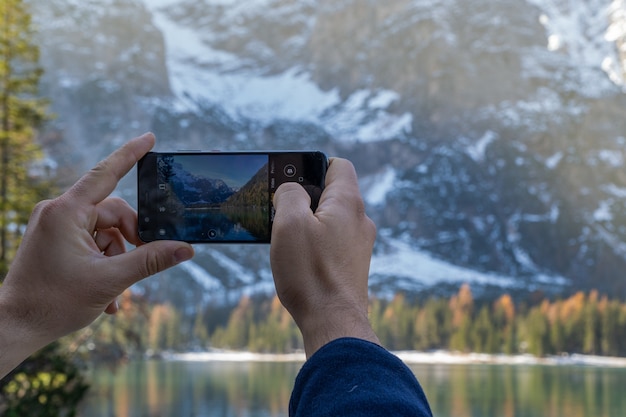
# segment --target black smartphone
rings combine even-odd
[[[138,195],[138,222],[140,239],[145,242],[157,240],[180,240],[192,243],[269,243],[274,213],[272,202],[275,190],[284,182],[295,182],[301,184],[311,197],[311,209],[315,212],[324,186],[328,160],[324,153],[317,151],[282,151],[254,152],[150,152],[137,163]]]

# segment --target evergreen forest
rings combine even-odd
[[[531,354],[539,357],[569,353],[615,356],[626,356],[626,347],[620,342],[626,338],[626,303],[612,299],[595,291],[588,293],[578,292],[568,297],[551,300],[546,298],[525,302],[515,302],[510,295],[504,294],[492,301],[475,300],[469,285],[462,285],[454,296],[447,298],[431,298],[421,301],[410,300],[401,293],[389,299],[372,299],[370,305],[370,321],[383,346],[392,350],[475,352],[494,354]],[[163,352],[218,349],[241,350],[265,353],[288,353],[302,350],[303,346],[297,327],[276,296],[242,297],[237,305],[230,311],[224,307],[197,308],[194,316],[186,316],[184,312],[169,303],[152,305],[138,295],[127,291],[121,299],[119,313],[113,317],[103,316],[93,325],[71,339],[69,350],[82,353],[94,359],[107,360],[119,360],[134,355],[152,354],[157,356]]]

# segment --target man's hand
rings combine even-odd
[[[327,343],[341,337],[355,337],[379,343],[368,321],[368,277],[371,256],[377,230],[366,214],[353,165],[347,160],[335,158],[330,161],[326,179],[326,186],[315,214],[310,209],[310,197],[300,185],[293,183],[282,184],[275,193],[274,202],[276,210],[272,232],[270,254],[272,269],[279,298],[296,322],[303,335],[307,358]]]
[[[161,241],[143,245],[138,238],[136,212],[122,199],[109,197],[119,181],[154,144],[155,138],[151,133],[132,140],[113,153],[80,179],[72,188],[56,199],[41,202],[35,207],[22,242],[0,291],[0,378],[33,352],[60,337],[88,325],[104,311],[114,313],[117,309],[115,299],[128,287],[140,280],[193,257],[193,247],[183,242]],[[126,254],[125,242],[138,246]]]

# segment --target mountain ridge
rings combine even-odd
[[[46,72],[42,91],[53,98],[52,107],[59,116],[50,129],[64,135],[49,151],[64,166],[75,164],[84,170],[126,138],[148,128],[157,134],[159,149],[264,149],[311,148],[351,159],[357,168],[368,211],[380,230],[372,265],[372,291],[387,293],[395,289],[412,292],[440,291],[467,279],[487,293],[501,289],[557,293],[594,288],[626,297],[626,282],[619,273],[626,267],[626,177],[623,173],[626,132],[625,54],[626,42],[626,7],[622,1],[506,1],[495,5],[485,0],[395,0],[391,2],[267,0],[242,4],[221,1],[109,0],[109,4],[31,0],[41,33],[42,59]],[[224,291],[234,294],[271,288],[266,247],[201,247],[192,267],[166,274],[143,288],[159,297],[172,296],[168,282],[199,274],[176,298],[208,302],[191,289],[213,281],[199,272],[218,278]],[[70,42],[85,27],[101,35]],[[126,182],[117,192],[133,200],[133,187]],[[66,10],[62,23],[50,24],[54,10]],[[132,23],[136,31],[110,31],[110,27],[128,27]],[[90,10],[89,24],[80,21],[86,10]]]

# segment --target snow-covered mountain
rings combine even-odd
[[[201,204],[218,204],[225,201],[237,191],[230,187],[221,179],[200,177],[190,173],[179,163],[174,163],[172,166],[172,175],[171,184],[175,194],[181,201],[186,206]]]
[[[30,0],[39,29],[45,75],[42,92],[52,99],[52,110],[58,115],[45,138],[50,153],[64,168],[67,183],[129,137],[150,129],[158,135],[158,150],[308,148],[351,159],[357,168],[368,212],[380,229],[371,270],[371,291],[384,295],[397,290],[412,292],[443,292],[457,289],[459,282],[472,282],[473,289],[559,292],[595,288],[626,297],[626,186],[624,146],[626,142],[626,3],[622,0],[506,0],[495,3],[487,0],[249,0]],[[181,299],[188,305],[272,289],[267,246],[200,246],[195,260],[141,286],[152,295]],[[132,177],[119,188],[119,194],[134,201]]]

